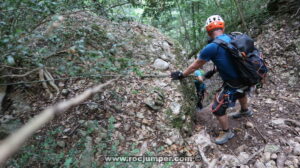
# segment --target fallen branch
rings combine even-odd
[[[26,69],[26,70],[30,68],[20,67],[15,67],[3,64],[1,64],[0,67],[2,67],[3,70],[5,68],[18,69],[22,70]]]
[[[299,102],[290,98],[282,96],[277,97],[283,100],[287,101],[291,103],[293,103],[298,106],[300,107],[300,106]]]
[[[300,103],[296,100],[286,97],[282,96],[272,97],[274,96],[264,96],[262,97],[268,98],[275,99],[273,100],[280,99],[287,101],[296,105],[300,107]]]
[[[264,136],[255,125],[254,128],[259,134],[262,138],[265,144],[266,143],[268,142],[266,138]],[[249,122],[250,122],[248,118],[245,119]]]
[[[3,165],[6,160],[20,148],[23,143],[33,134],[56,116],[63,113],[64,112],[72,107],[77,105],[81,103],[87,99],[92,95],[98,92],[99,92],[105,87],[111,84],[118,79],[118,78],[109,81],[103,84],[98,85],[92,88],[88,89],[79,95],[73,98],[63,102],[61,102],[54,106],[48,108],[43,111],[32,119],[25,125],[7,138],[1,142],[0,149],[0,166]]]
[[[293,16],[292,14],[292,18],[298,15],[298,13],[300,9],[299,7],[297,11]]]
[[[297,127],[300,127],[300,122],[296,121],[297,120],[288,119],[284,119],[285,124],[288,125],[293,125]]]
[[[39,74],[39,80],[43,81],[42,84],[43,87],[50,96],[50,99],[54,98],[53,97],[53,95],[50,90],[48,86],[46,80],[45,82],[44,71],[43,69],[40,69]]]
[[[54,83],[54,79],[51,74],[46,70],[48,69],[44,69],[44,74],[46,78],[46,80],[51,80],[49,82],[50,86],[52,86],[57,92],[56,96],[59,95],[59,91],[60,93],[58,86]]]
[[[37,68],[35,69],[34,69],[30,71],[25,73],[26,74],[23,74],[19,75],[21,74],[16,74],[6,75],[0,76],[0,78],[11,77],[11,78],[14,77],[25,77],[31,74],[32,73],[37,71],[41,69],[42,68]]]
[[[46,60],[51,57],[56,56],[63,53],[68,53],[69,49],[63,49],[63,50],[53,53],[43,58],[42,59]]]

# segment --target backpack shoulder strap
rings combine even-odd
[[[214,43],[215,43],[224,48],[228,50],[229,48],[230,50],[230,46],[229,43],[228,43],[223,40],[219,39],[215,39],[211,42]]]

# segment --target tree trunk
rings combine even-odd
[[[238,0],[234,0],[235,5],[239,13],[239,15],[242,21],[242,26],[243,24],[244,31],[248,32],[248,29],[246,23],[244,19],[244,16],[240,7],[240,1]]]
[[[187,28],[187,26],[183,17],[181,8],[179,4],[178,5],[178,1],[176,1],[176,4],[178,8],[180,16],[180,20],[182,25],[184,28],[185,33],[185,37],[189,44],[189,48],[192,48],[192,45],[189,35]]]
[[[192,7],[191,5],[192,15],[192,23],[193,29],[192,27],[193,31],[193,42],[194,44],[192,48],[194,51],[197,46],[197,40],[196,31],[197,27],[196,29],[196,25],[195,21],[196,23],[195,14],[195,3],[193,2],[191,3]]]

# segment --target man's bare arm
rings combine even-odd
[[[200,76],[196,77],[196,79],[197,80],[202,83],[204,81],[204,77],[203,76]]]
[[[196,70],[203,66],[206,62],[205,60],[197,59],[183,72],[184,77],[185,76],[187,76],[192,73]]]

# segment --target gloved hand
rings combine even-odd
[[[204,77],[207,79],[209,79],[214,75],[216,71],[215,70],[211,70],[209,71],[206,73],[205,73]]]
[[[183,73],[181,71],[177,71],[175,72],[171,72],[171,78],[174,80],[179,80],[184,78]]]

